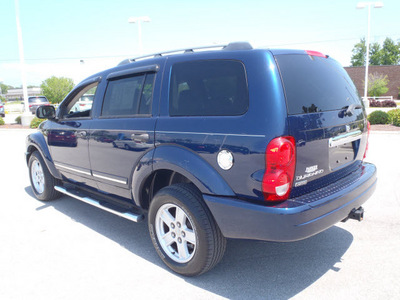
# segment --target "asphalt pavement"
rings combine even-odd
[[[378,185],[375,193],[365,205],[365,220],[361,222],[349,220],[306,240],[290,243],[273,243],[237,240],[229,240],[224,258],[213,270],[199,277],[187,278],[175,274],[165,267],[154,250],[148,234],[146,222],[136,224],[66,196],[55,201],[46,203],[36,200],[31,191],[24,155],[25,136],[35,130],[13,129],[0,129],[0,192],[2,205],[0,211],[0,299],[213,299],[394,299],[400,298],[400,133],[371,133],[368,160],[376,164],[378,168]]]

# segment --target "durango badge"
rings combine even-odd
[[[313,165],[315,166],[310,166],[306,168],[305,173],[307,174],[296,176],[296,181],[298,181],[306,179],[310,177],[312,177],[323,173],[324,171],[323,169],[319,169],[318,171],[318,165]]]

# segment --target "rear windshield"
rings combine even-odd
[[[319,112],[342,109],[352,104],[361,104],[360,98],[354,85],[347,73],[338,62],[329,58],[304,55],[277,55],[276,58],[281,74],[286,95],[288,111],[289,114],[298,114]]]
[[[30,103],[41,103],[48,102],[48,101],[46,97],[37,97],[33,98],[30,98],[28,99]]]

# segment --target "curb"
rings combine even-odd
[[[0,131],[17,131],[26,130],[35,131],[38,129],[26,128],[0,128]]]
[[[371,129],[370,134],[400,134],[400,131],[372,131]]]

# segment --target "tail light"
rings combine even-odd
[[[268,144],[265,155],[266,163],[266,169],[263,177],[262,186],[265,201],[282,201],[288,199],[292,186],[295,172],[296,160],[296,156],[295,139],[289,135],[285,137],[279,137],[274,139]]]
[[[366,158],[368,148],[369,144],[369,140],[370,130],[371,126],[369,121],[367,121],[367,139],[365,151],[364,153],[363,160]]]

